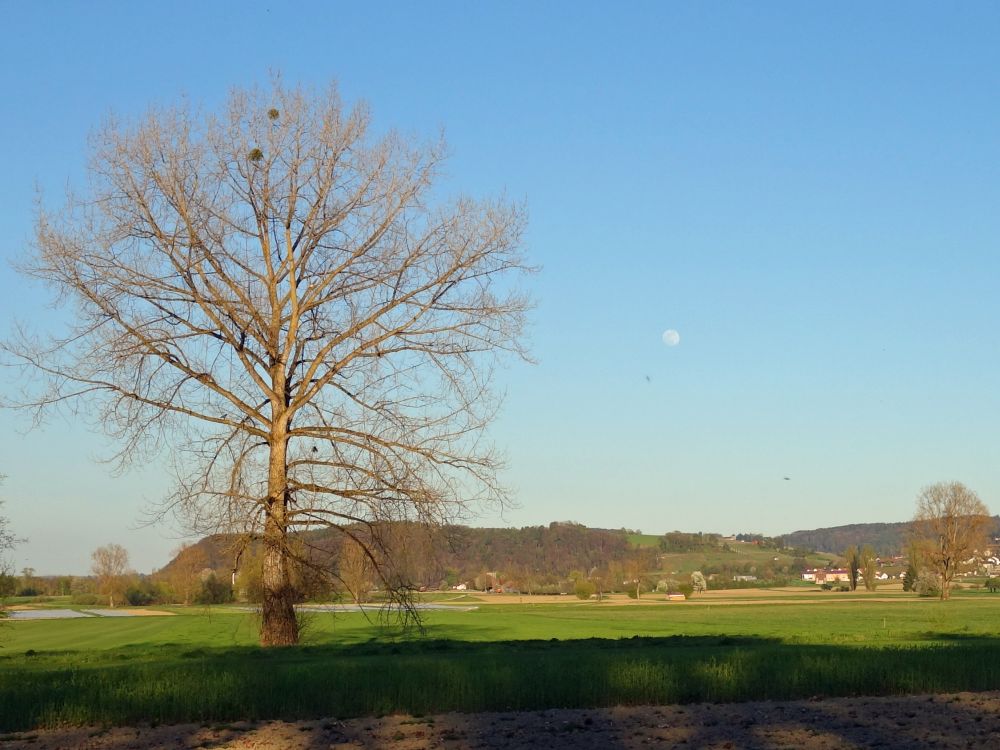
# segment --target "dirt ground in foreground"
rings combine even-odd
[[[41,750],[69,749],[100,750],[202,748],[274,750],[416,750],[426,748],[500,750],[520,750],[525,748],[615,750],[651,748],[789,750],[835,750],[854,748],[914,749],[919,748],[1000,748],[1000,692],[964,693],[929,696],[817,699],[803,701],[632,707],[601,709],[433,715],[422,717],[400,715],[339,721],[335,719],[295,722],[240,722],[227,724],[113,728],[70,728],[3,735],[0,739],[2,748]]]

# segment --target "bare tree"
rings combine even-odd
[[[849,582],[850,590],[854,592],[857,588],[859,569],[861,565],[860,555],[856,545],[851,545],[843,554],[845,559],[849,577]]]
[[[624,563],[625,581],[626,588],[634,591],[636,600],[640,598],[643,583],[643,579],[648,569],[648,565],[641,555],[636,554],[629,557]]]
[[[109,606],[114,609],[116,596],[121,597],[127,582],[126,575],[128,571],[129,557],[128,552],[120,545],[112,543],[94,550],[92,554],[92,571],[97,579],[98,592],[109,597]]]
[[[184,544],[174,552],[174,558],[167,577],[175,596],[179,597],[184,605],[190,604],[201,583],[201,574],[209,563],[208,557],[201,547]]]
[[[340,581],[358,605],[368,601],[372,585],[373,575],[373,565],[362,543],[353,539],[347,539],[343,544],[340,551],[338,574]]]
[[[877,589],[878,579],[877,557],[872,546],[866,544],[861,549],[859,556],[859,566],[862,572],[865,588],[869,591],[874,591]]]
[[[9,528],[9,520],[5,517],[0,515],[0,554],[1,554],[14,548],[18,541]],[[0,474],[0,485],[2,485],[7,476]],[[0,498],[0,507],[4,503]]]
[[[608,569],[600,566],[593,566],[589,572],[587,578],[593,585],[599,601],[603,601],[604,593],[609,589],[609,574]]]
[[[16,592],[16,579],[13,574],[13,563],[6,557],[6,553],[13,549],[19,541],[10,530],[8,519],[0,515],[0,610],[3,610],[3,600]],[[0,473],[0,486],[6,477]],[[4,502],[0,500],[0,507]]]
[[[261,643],[274,646],[298,642],[290,537],[297,530],[326,525],[350,536],[356,526],[368,527],[367,552],[396,602],[409,603],[406,588],[396,587],[381,532],[402,518],[433,524],[455,519],[480,502],[504,502],[506,495],[496,476],[502,460],[482,434],[498,407],[490,377],[500,354],[526,355],[520,339],[528,300],[516,286],[525,267],[520,250],[524,211],[503,201],[431,201],[444,150],[441,144],[422,145],[393,133],[374,138],[365,106],[345,110],[333,88],[317,96],[276,82],[266,90],[235,91],[219,117],[201,117],[186,107],[155,111],[131,127],[110,122],[95,137],[87,192],[58,213],[39,211],[34,254],[21,264],[25,273],[49,283],[75,310],[76,324],[65,334],[45,340],[20,329],[4,346],[9,356],[45,379],[44,390],[27,390],[18,405],[43,411],[54,405],[80,403],[122,446],[114,458],[123,466],[167,448],[176,467],[177,489],[163,508],[179,512],[197,532],[238,532],[243,543],[258,539],[264,544]]]
[[[695,593],[702,593],[708,590],[708,587],[706,579],[704,575],[701,571],[694,571],[691,575],[691,584]]]
[[[975,552],[985,548],[991,521],[987,508],[975,492],[958,482],[937,483],[924,488],[918,497],[917,510],[911,526],[912,548],[920,559],[923,568],[933,573],[938,578],[941,600],[949,598],[952,581]]]

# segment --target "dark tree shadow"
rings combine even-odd
[[[36,654],[29,658],[0,658],[0,726],[13,731],[62,717],[94,717],[110,726],[139,725],[126,728],[64,730],[61,747],[225,747],[250,738],[261,747],[472,748],[636,748],[649,746],[781,748],[906,747],[989,747],[981,743],[999,729],[997,696],[860,698],[865,695],[1000,689],[1000,639],[929,633],[911,648],[875,648],[784,643],[776,639],[726,636],[472,642],[447,638],[385,640],[267,650],[252,647],[130,646],[101,655]],[[4,747],[46,747],[44,737],[29,743],[22,736],[3,736]],[[148,725],[195,718],[199,723],[170,727]],[[266,720],[306,720],[300,728]],[[442,713],[457,708],[471,713]]]

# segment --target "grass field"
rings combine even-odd
[[[660,559],[663,574],[686,575],[696,570],[704,570],[723,566],[746,565],[757,566],[761,571],[769,566],[779,569],[783,566],[791,566],[795,558],[785,550],[776,550],[742,542],[727,542],[728,550],[722,547],[688,552],[668,552],[662,555]],[[824,567],[836,561],[836,556],[821,553],[810,553],[804,558],[810,567]],[[633,541],[633,546],[656,546],[639,544]]]
[[[718,569],[724,566],[755,566],[761,571],[770,568],[777,570],[794,566],[795,558],[789,551],[763,547],[748,542],[729,541],[713,546],[687,552],[663,552],[659,556],[660,568],[655,574],[665,576],[686,576],[695,571]],[[628,543],[635,548],[659,549],[662,536],[646,534],[629,534]],[[824,567],[835,562],[837,557],[829,554],[811,552],[804,558],[809,567]]]
[[[310,717],[455,710],[517,709],[864,694],[888,694],[1000,688],[1000,638],[997,631],[1000,597],[964,592],[948,603],[890,594],[887,599],[804,595],[800,602],[787,590],[755,601],[738,596],[676,604],[620,607],[614,603],[497,604],[469,612],[429,612],[423,634],[374,625],[359,614],[309,615],[302,647],[268,651],[255,648],[256,616],[230,608],[177,610],[176,616],[5,623],[0,627],[0,727],[5,731],[70,723],[104,724]]]
[[[634,547],[641,548],[658,548],[661,540],[661,535],[649,534],[629,534],[627,538],[629,543]]]

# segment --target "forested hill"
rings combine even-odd
[[[471,581],[490,572],[498,572],[504,580],[513,579],[541,586],[569,577],[576,570],[588,576],[593,570],[619,570],[631,564],[646,571],[679,570],[694,562],[706,570],[715,567],[726,576],[740,573],[757,575],[762,571],[735,569],[765,562],[776,569],[772,575],[796,573],[808,549],[839,556],[848,546],[871,544],[881,557],[903,553],[908,522],[856,524],[810,530],[800,530],[775,539],[745,534],[727,540],[719,535],[672,532],[662,536],[637,534],[626,530],[597,529],[570,522],[558,522],[543,526],[516,528],[484,528],[452,526],[431,530],[412,524],[395,524],[391,530],[396,557],[413,581],[435,587],[441,582]],[[236,568],[236,537],[216,535],[202,539],[185,553],[198,560],[198,565],[224,573]],[[300,535],[312,558],[322,567],[336,568],[342,558],[342,534],[331,530],[316,530]],[[756,561],[750,560],[746,551],[760,549],[775,550]],[[244,552],[243,564],[260,551],[256,543]],[[178,564],[176,558],[162,569],[166,573]],[[782,554],[790,558],[772,564]],[[1000,535],[1000,517],[995,532]]]
[[[501,571],[523,577],[529,575],[542,579],[552,576],[564,576],[575,570],[584,572],[641,558],[652,568],[658,549],[639,549],[629,542],[629,531],[588,528],[574,523],[553,523],[547,526],[516,528],[481,528],[453,526],[437,530],[430,535],[420,527],[401,524],[394,529],[398,549],[406,560],[407,567],[414,580],[430,583],[446,580],[468,580],[486,571]],[[196,553],[206,566],[219,571],[231,570],[234,566],[234,537],[215,535],[202,539],[185,554]],[[307,532],[303,537],[312,549],[332,560],[339,559],[342,536],[333,530]],[[162,571],[167,573],[177,562],[173,559]]]
[[[850,546],[870,544],[878,555],[885,556],[902,554],[906,544],[906,538],[909,522],[853,524],[834,527],[796,531],[783,536],[786,545],[836,554],[841,553]],[[1000,534],[1000,517],[994,516],[994,534]]]
[[[910,522],[895,522],[893,523],[877,523],[855,524],[809,530],[801,530],[786,534],[784,538],[787,544],[839,554],[852,545],[862,546],[866,544],[871,545],[879,556],[901,555],[905,542],[906,533]]]

